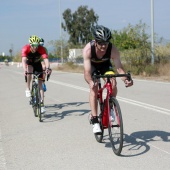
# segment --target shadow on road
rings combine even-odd
[[[152,143],[153,146],[154,144],[153,142],[157,141],[164,142],[170,142],[170,133],[168,132],[157,130],[150,130],[148,131],[143,131],[135,132],[129,135],[125,134],[124,142],[124,146],[123,149],[126,149],[126,152],[122,154],[122,156],[127,157],[129,157],[141,155],[149,151]]]
[[[71,102],[73,103],[68,103],[54,104],[50,104],[45,106],[46,110],[46,112],[43,117],[43,121],[47,122],[60,121],[58,120],[64,119],[65,116],[69,116],[73,114],[75,115],[73,116],[81,116],[86,114],[89,113],[90,110],[84,109],[75,109],[82,105],[88,103],[86,102]]]
[[[143,131],[135,132],[129,135],[128,134],[124,134],[124,142],[122,151],[121,156],[124,157],[129,157],[138,156],[144,154],[150,150],[150,147],[153,146],[155,141],[166,142],[170,142],[170,132],[161,131],[157,130],[152,130],[148,131]],[[106,147],[111,149],[111,146],[108,134],[103,137],[103,143],[105,146]],[[151,144],[152,142],[152,145]]]

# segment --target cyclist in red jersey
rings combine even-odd
[[[90,42],[85,46],[83,50],[84,64],[84,77],[87,83],[89,84],[90,92],[89,100],[91,109],[92,120],[93,126],[93,133],[97,133],[101,132],[101,131],[97,116],[97,98],[98,86],[96,82],[95,85],[92,79],[92,74],[96,71],[100,71],[100,73],[104,75],[106,72],[111,71],[114,73],[112,65],[110,60],[112,59],[115,66],[119,74],[124,74],[125,72],[121,63],[120,58],[119,52],[117,49],[113,44],[109,42],[111,38],[111,31],[107,28],[101,25],[98,25],[94,27],[93,32],[94,40]],[[114,96],[115,98],[117,94],[116,79],[112,78],[113,97]],[[122,79],[127,87],[131,86],[133,85],[133,81],[128,81],[126,77],[122,77]]]
[[[31,73],[34,71],[41,72],[43,71],[41,63],[41,57],[43,58],[46,68],[46,73],[49,74],[51,73],[50,64],[48,58],[48,56],[46,52],[45,48],[39,45],[39,37],[35,35],[31,35],[29,39],[29,44],[25,45],[22,49],[22,63],[24,71],[25,76],[27,76],[26,91],[26,97],[30,97],[31,96],[30,89],[31,76],[32,77],[30,74],[27,75],[26,73]],[[43,73],[39,77],[39,82],[41,97],[41,112],[43,113],[45,112],[44,101],[44,92],[42,88]]]

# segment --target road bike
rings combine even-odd
[[[102,143],[104,133],[104,129],[108,129],[109,138],[110,140],[112,149],[115,154],[119,156],[122,150],[123,144],[123,122],[121,110],[118,100],[114,97],[112,95],[112,89],[111,78],[122,77],[127,77],[127,78],[129,81],[133,79],[131,79],[131,75],[129,72],[126,74],[111,74],[101,75],[98,71],[97,75],[96,73],[92,76],[93,78],[94,83],[97,82],[98,82],[98,93],[97,97],[98,105],[98,118],[100,126],[102,132],[100,133],[96,133],[94,134],[97,141],[97,142]],[[105,79],[105,82],[103,86],[101,84],[101,78]],[[103,91],[106,90],[106,96],[103,100]],[[92,123],[92,117],[91,115],[90,123]]]
[[[31,88],[31,94],[30,101],[29,101],[32,106],[35,118],[36,117],[38,117],[40,122],[42,122],[41,106],[41,101],[42,101],[40,92],[39,81],[39,76],[42,74],[44,74],[44,70],[43,72],[36,72],[36,71],[33,73],[25,73],[28,74],[32,74],[33,76]],[[51,75],[47,75],[47,82],[48,80],[50,76]],[[25,76],[25,80],[27,83],[27,76]]]

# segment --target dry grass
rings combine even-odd
[[[166,63],[168,64],[160,65],[160,66],[158,70],[161,76],[169,75],[170,77],[170,63]]]
[[[83,73],[83,69],[84,71],[83,66],[79,65],[76,65],[72,63],[66,63],[63,65],[58,66],[52,69],[55,70],[68,72],[81,73]]]
[[[160,75],[160,79],[161,78],[166,81],[170,81],[170,63],[166,63],[168,64],[160,65],[158,71]]]
[[[170,63],[166,63],[168,64],[160,65],[158,69],[159,74],[157,75],[153,75],[147,76],[143,74],[142,74],[139,76],[134,76],[132,72],[132,76],[133,78],[144,79],[150,80],[163,81],[170,82]],[[83,73],[83,66],[72,64],[74,63],[69,64],[71,63],[66,63],[66,64],[55,67],[52,69],[55,70],[69,72],[79,73]]]

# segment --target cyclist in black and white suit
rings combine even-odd
[[[89,103],[90,101],[91,112],[93,119],[92,118],[93,128],[93,133],[96,133],[101,132],[97,116],[97,92],[98,88],[97,84],[94,84],[94,83],[91,76],[94,71],[100,71],[101,74],[105,74],[108,71],[113,71],[113,68],[110,60],[112,60],[118,73],[121,74],[125,74],[120,58],[119,52],[115,46],[110,42],[111,36],[111,31],[107,28],[101,25],[96,25],[93,30],[93,32],[94,40],[93,40],[87,44],[86,45],[83,50],[84,64],[84,77],[86,81],[89,85],[90,90]],[[116,79],[112,79],[113,96],[116,97],[117,94]],[[133,81],[128,81],[126,77],[122,77],[122,79],[127,87],[131,86],[133,85]]]

